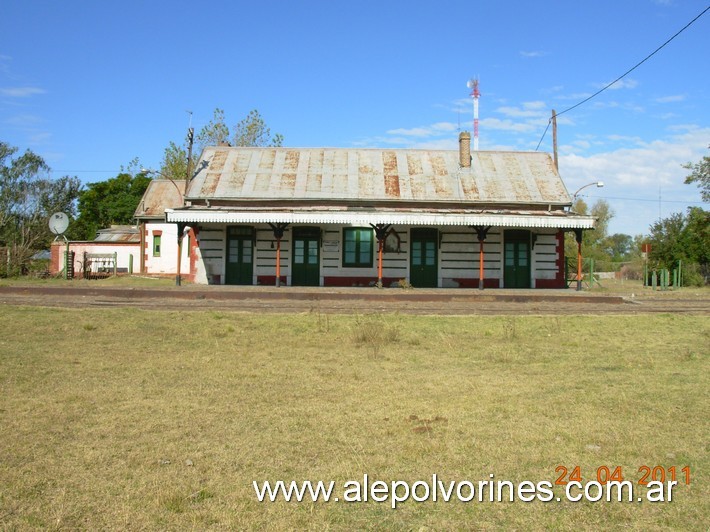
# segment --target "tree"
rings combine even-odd
[[[710,157],[705,156],[702,160],[694,165],[689,162],[682,167],[691,170],[691,174],[686,177],[685,182],[687,184],[697,183],[698,187],[700,188],[702,200],[705,202],[710,202]]]
[[[582,254],[584,258],[592,258],[598,261],[612,262],[612,257],[608,249],[607,234],[609,221],[613,218],[614,213],[607,201],[600,199],[592,206],[590,215],[596,217],[595,229],[584,231],[582,243]],[[565,244],[565,255],[568,257],[577,257],[577,245],[574,233],[568,233]],[[572,206],[572,211],[586,216],[589,208],[582,198],[577,198]]]
[[[163,160],[160,167],[160,172],[163,176],[167,176],[176,181],[186,179],[188,173],[187,162],[187,150],[171,141],[169,145],[165,150]]]
[[[606,237],[602,243],[602,248],[605,253],[610,256],[612,261],[617,262],[621,262],[627,260],[633,248],[634,239],[630,235],[617,233],[610,236]]]
[[[98,230],[114,224],[128,224],[132,222],[135,211],[152,178],[142,173],[134,173],[123,171],[116,176],[105,181],[88,184],[79,196],[78,204],[80,215],[71,229],[74,237],[85,240],[93,240]]]
[[[41,157],[28,150],[22,156],[13,158],[18,149],[0,141],[0,237],[9,251],[2,270],[5,275],[21,274],[26,268],[32,255],[38,250],[48,247],[54,236],[49,229],[48,224],[49,217],[55,212],[63,212],[71,217],[75,215],[75,204],[80,188],[79,178],[66,176],[55,181],[48,177],[49,167]]]
[[[229,142],[229,129],[225,121],[224,110],[217,108],[214,111],[213,119],[205,126],[201,129],[196,138],[196,143],[200,150],[204,149],[207,146],[214,146]]]
[[[258,111],[255,109],[250,112],[246,118],[241,121],[235,126],[234,143],[235,146],[249,147],[282,146],[283,142],[283,135],[277,134],[271,139],[271,133]]]
[[[652,266],[671,270],[677,267],[680,259],[686,266],[695,265],[689,269],[696,275],[685,274],[685,284],[702,284],[710,272],[710,212],[698,207],[690,207],[686,214],[677,213],[652,224],[650,237]]]
[[[266,125],[258,110],[254,109],[234,127],[234,134],[230,135],[230,130],[226,124],[224,110],[216,107],[212,120],[200,130],[196,138],[198,149],[202,150],[207,146],[211,146],[228,143],[234,146],[247,147],[283,146],[283,136],[277,133],[271,138],[271,131]]]

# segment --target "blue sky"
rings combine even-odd
[[[458,128],[471,130],[472,104],[465,81],[475,76],[480,79],[480,150],[535,150],[554,107],[560,113],[620,76],[708,7],[707,0],[480,1],[287,1],[279,2],[213,1],[203,6],[194,2],[117,2],[5,0],[0,21],[0,139],[43,156],[56,176],[77,175],[85,182],[108,179],[137,156],[144,166],[157,168],[169,141],[183,142],[191,111],[196,131],[210,120],[215,106],[224,109],[230,126],[257,108],[274,132],[283,134],[286,146],[389,147],[455,148]],[[589,201],[606,197],[615,212],[609,231],[640,235],[658,218],[701,203],[697,187],[682,184],[687,171],[679,165],[709,155],[710,10],[666,47],[608,91],[559,118],[560,171],[571,193],[588,182],[602,180],[607,186],[583,191]],[[552,136],[548,132],[539,149],[550,152]]]

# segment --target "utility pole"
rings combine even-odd
[[[552,117],[551,119],[552,123],[553,145],[553,156],[555,167],[559,172],[558,161],[557,135],[557,129],[556,112],[553,108],[552,113]]]

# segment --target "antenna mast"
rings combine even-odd
[[[474,137],[473,150],[478,152],[479,127],[479,123],[478,106],[480,94],[479,89],[479,82],[478,78],[473,78],[468,81],[467,86],[472,90],[470,95],[473,99],[473,119]]]

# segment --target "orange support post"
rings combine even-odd
[[[275,284],[278,288],[280,285],[280,254],[281,238],[277,238],[276,241],[276,279]]]

